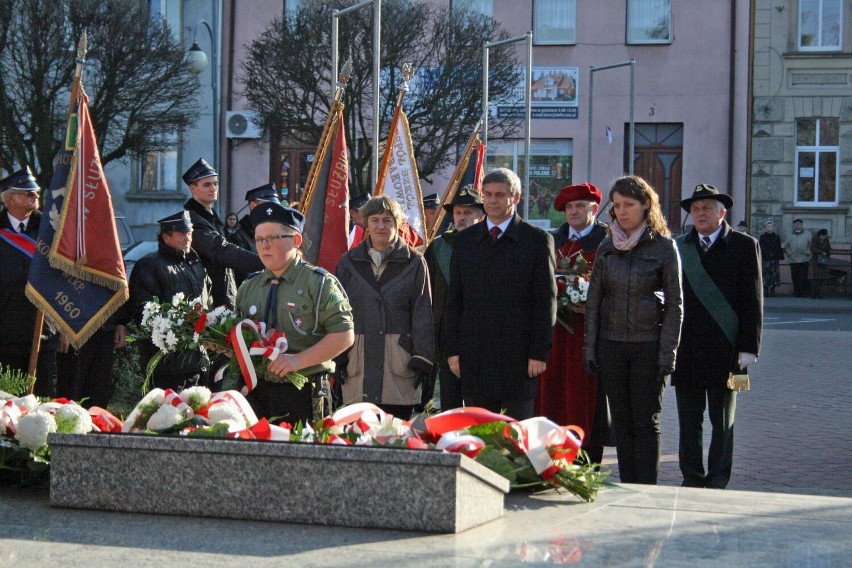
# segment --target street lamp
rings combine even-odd
[[[210,36],[212,65],[211,74],[212,101],[211,106],[213,126],[213,154],[212,158],[214,167],[220,167],[219,160],[219,117],[218,106],[219,70],[217,63],[217,53],[215,36],[211,27],[203,18],[193,25],[192,43],[183,60],[189,71],[196,75],[200,75],[207,67],[208,58],[204,51],[200,48],[196,40],[197,32],[199,25],[203,24]]]

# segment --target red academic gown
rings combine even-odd
[[[585,316],[574,313],[568,324],[574,329],[571,333],[559,322],[555,325],[553,341],[546,370],[541,376],[538,393],[535,403],[535,413],[548,418],[559,425],[576,425],[584,430],[584,446],[605,444],[602,440],[592,440],[592,436],[596,407],[598,403],[598,375],[586,373],[583,363],[583,351],[585,324]],[[568,240],[568,224],[561,226],[554,235],[556,246],[556,274],[565,273],[563,267],[565,263],[573,267],[578,253],[589,263],[589,269],[593,264],[598,246],[607,233],[604,226],[597,223],[590,233],[579,240]]]

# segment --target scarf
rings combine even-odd
[[[613,220],[609,227],[613,244],[617,250],[628,251],[635,247],[641,238],[647,228],[647,224],[637,229],[633,234],[628,236],[626,232],[622,229],[616,220]]]

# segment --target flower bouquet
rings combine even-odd
[[[569,333],[573,333],[572,320],[576,319],[577,312],[572,309],[576,306],[582,306],[586,303],[592,268],[592,266],[582,255],[580,250],[568,256],[560,258],[557,268],[556,282],[557,286],[557,320]]]
[[[149,390],[154,370],[165,355],[175,352],[193,350],[200,347],[229,356],[231,360],[229,365],[243,376],[246,384],[243,394],[250,392],[257,385],[257,375],[264,372],[268,361],[273,360],[287,349],[287,342],[284,334],[273,329],[268,331],[263,323],[238,317],[234,312],[222,306],[210,311],[205,311],[199,298],[187,301],[183,293],[178,293],[168,302],[160,302],[157,298],[145,304],[141,324],[134,329],[133,340],[150,339],[159,350],[149,362],[143,387],[143,394]],[[307,377],[293,371],[283,378],[300,389],[307,381]]]

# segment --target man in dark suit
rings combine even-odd
[[[745,373],[749,364],[756,360],[760,348],[763,309],[761,263],[758,243],[752,236],[733,230],[725,220],[726,213],[733,205],[733,200],[710,185],[699,184],[691,197],[681,202],[682,208],[693,216],[694,229],[676,239],[683,266],[684,319],[674,372],[671,381],[676,390],[680,432],[679,457],[684,486],[725,488],[730,478],[733,456],[734,417],[736,406],[736,393],[726,387],[729,374]],[[703,464],[702,431],[705,406],[709,408],[712,434],[706,475]]]
[[[515,210],[521,198],[520,181],[515,173],[505,168],[498,168],[486,175],[482,184],[483,205],[487,219],[456,235],[450,266],[450,282],[446,309],[446,327],[445,352],[451,372],[461,378],[462,394],[466,405],[483,407],[498,412],[502,410],[518,420],[532,417],[539,376],[545,369],[549,354],[556,314],[555,255],[552,235],[520,219]]]
[[[183,181],[189,186],[192,196],[184,205],[184,209],[189,211],[193,230],[193,248],[200,258],[203,265],[212,282],[212,297],[214,306],[224,305],[233,309],[236,293],[236,287],[233,271],[251,273],[263,270],[263,265],[256,253],[244,249],[228,241],[225,236],[224,224],[212,207],[218,198],[218,174],[202,157],[183,174]]]
[[[36,307],[24,296],[32,257],[35,251],[42,214],[38,209],[40,188],[27,166],[0,181],[0,193],[5,209],[0,216],[0,272],[0,365],[26,373],[28,369],[34,329]],[[54,395],[54,385],[56,372],[55,355],[58,341],[56,335],[50,332],[49,324],[45,323],[42,333],[46,336],[39,351],[36,375],[38,379],[34,388],[35,395],[49,397]]]

